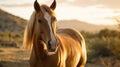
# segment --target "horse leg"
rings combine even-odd
[[[66,65],[64,64],[61,66],[59,67],[66,67]]]
[[[61,61],[58,66],[59,67],[66,67],[65,61]]]
[[[83,65],[79,66],[82,67],[86,67]]]
[[[66,67],[65,63],[61,63],[58,67]]]
[[[77,67],[85,67],[85,64],[81,64],[83,65],[77,65]]]
[[[81,57],[81,58],[77,66],[78,67],[85,67],[86,62],[85,57]]]

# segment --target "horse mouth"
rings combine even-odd
[[[48,52],[55,52],[57,50],[55,49],[48,49]]]
[[[47,47],[49,52],[53,52],[57,49],[52,49],[52,47],[50,43],[50,41],[48,41]]]

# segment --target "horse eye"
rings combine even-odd
[[[41,23],[43,22],[39,19],[38,22]]]

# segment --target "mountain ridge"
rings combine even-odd
[[[15,33],[23,32],[23,30],[26,24],[27,20],[24,19],[17,16],[11,14],[1,9],[0,10],[0,31],[4,32],[2,31],[6,32],[4,31],[13,32],[17,32]]]
[[[72,28],[76,29],[80,31],[94,32],[97,32],[103,29],[107,29],[105,28],[112,30],[118,30],[118,25],[97,25],[88,23],[83,21],[75,20],[60,20],[62,21],[58,21],[57,24],[58,28]]]
[[[24,29],[27,23],[27,20],[24,19],[17,16],[15,16],[1,9],[0,10],[0,31],[6,31],[19,33],[23,33],[24,31]],[[88,23],[83,21],[76,20],[72,19],[74,20],[61,20],[56,23],[57,24],[57,28],[74,28],[78,30],[79,31],[95,32],[97,32],[101,30],[102,29],[109,28],[107,29],[116,30],[118,29],[118,26],[116,25],[96,25]]]

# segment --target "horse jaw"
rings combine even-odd
[[[48,56],[56,54],[58,50],[58,46],[54,52],[51,52],[47,51],[47,54]]]

